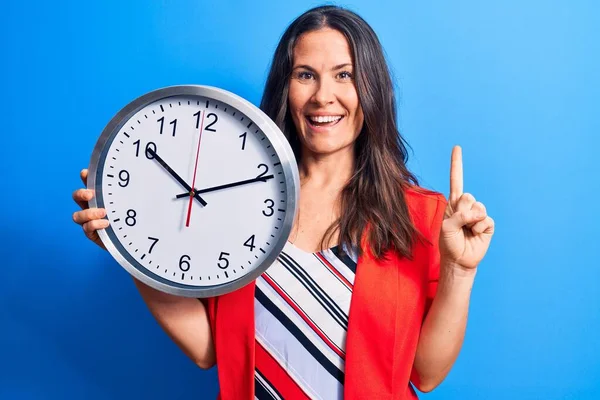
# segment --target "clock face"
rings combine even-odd
[[[214,88],[187,86],[162,89],[141,97],[125,108],[109,123],[97,145],[90,170],[93,181],[88,183],[96,192],[94,207],[105,207],[110,226],[101,232],[101,238],[113,256],[133,275],[147,284],[165,292],[186,296],[203,297],[226,293],[242,286],[254,279],[267,268],[279,253],[288,238],[296,208],[297,172],[291,149],[282,134],[260,110],[236,96]]]

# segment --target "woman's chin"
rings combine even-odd
[[[305,143],[304,148],[304,152],[318,156],[324,156],[342,152],[353,148],[352,143],[328,140],[316,140]]]

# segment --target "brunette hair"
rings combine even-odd
[[[284,33],[274,54],[260,107],[279,127],[287,137],[299,162],[301,162],[301,150],[299,138],[288,108],[289,84],[293,66],[293,50],[297,41],[302,34],[324,28],[336,29],[347,38],[353,56],[355,83],[359,100],[364,116],[364,124],[355,144],[355,171],[342,191],[340,200],[341,212],[339,219],[332,224],[323,237],[321,245],[328,244],[335,232],[339,229],[339,243],[341,247],[354,246],[361,252],[361,237],[366,228],[368,243],[372,254],[379,259],[384,257],[386,251],[393,249],[406,258],[412,259],[412,248],[416,237],[420,235],[412,223],[404,196],[404,189],[412,185],[418,186],[417,178],[405,167],[408,157],[404,139],[398,131],[396,120],[396,105],[392,81],[381,45],[373,29],[356,13],[337,6],[321,6],[309,10],[293,21]]]

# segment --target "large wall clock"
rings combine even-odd
[[[116,114],[104,129],[94,149],[89,168],[88,187],[96,192],[89,206],[105,208],[110,226],[98,232],[108,251],[134,277],[154,288],[168,293],[189,297],[209,297],[233,291],[255,279],[270,266],[286,243],[296,214],[299,185],[298,170],[292,150],[283,134],[268,116],[250,102],[228,91],[208,86],[185,85],[163,88],[147,93],[128,104]]]

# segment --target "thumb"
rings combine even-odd
[[[447,219],[443,222],[447,225],[447,228],[454,232],[459,230],[465,226],[470,226],[485,219],[487,214],[478,210],[469,210],[467,211],[458,211],[453,214]]]

